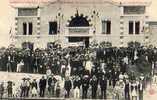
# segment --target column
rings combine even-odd
[[[18,9],[15,9],[15,35],[19,34],[17,33],[18,29]]]
[[[120,46],[124,46],[124,16],[120,16]]]
[[[40,35],[40,17],[37,17],[37,35]]]
[[[38,8],[38,9],[37,22],[37,35],[40,35],[40,18],[41,12],[41,8]]]

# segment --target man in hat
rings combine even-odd
[[[48,82],[48,90],[50,95],[54,96],[55,83],[58,81],[54,78],[53,73],[50,77],[49,75]]]
[[[29,97],[30,83],[30,78],[27,78],[26,81],[26,97]]]
[[[100,83],[101,93],[101,97],[102,99],[106,99],[106,95],[107,83],[107,77],[104,75],[103,74],[101,80],[100,78]]]
[[[65,97],[69,98],[71,87],[72,89],[72,84],[70,79],[68,78],[70,77],[67,77],[64,83],[64,87],[66,91],[66,93]]]
[[[46,83],[47,83],[45,77],[43,75],[39,82],[40,93],[40,97],[44,97],[45,95]]]
[[[92,89],[92,99],[96,99],[96,95],[98,86],[98,80],[96,76],[94,74],[90,82]]]
[[[130,100],[130,84],[128,78],[125,82],[124,90],[125,96],[125,100]]]
[[[89,86],[89,76],[88,75],[84,75],[82,81],[82,99],[88,98],[87,97],[87,93]]]
[[[12,81],[8,81],[8,87],[7,85],[8,93],[8,97],[12,97],[12,83],[13,85]]]
[[[76,87],[80,88],[81,82],[81,81],[79,76],[75,76],[73,83],[73,89],[77,88]]]
[[[0,85],[0,99],[2,99],[4,92],[4,85],[3,81]]]
[[[23,78],[23,80],[21,84],[21,95],[19,96],[24,97],[26,96],[26,89],[27,85],[26,78]]]
[[[143,100],[143,92],[144,88],[142,80],[140,79],[138,86],[139,99],[139,100]]]

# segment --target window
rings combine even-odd
[[[124,6],[124,14],[144,14],[145,12],[145,6]]]
[[[49,22],[49,35],[57,34],[57,22],[55,21],[53,22]]]
[[[33,29],[33,24],[31,23],[29,23],[29,35],[32,35]]]
[[[110,34],[111,32],[111,21],[107,21],[107,33],[105,34]]]
[[[134,26],[133,21],[129,21],[129,34],[133,34],[134,30]]]
[[[28,23],[24,22],[23,25],[23,35],[32,35],[33,31],[33,23],[31,22]]]
[[[18,16],[37,16],[37,11],[38,13],[37,8],[19,8],[18,11]]]
[[[140,21],[129,21],[129,34],[140,34]]]
[[[140,22],[138,21],[139,22],[135,22],[135,34],[139,34],[140,32]]]
[[[23,23],[23,35],[27,35],[27,23]]]
[[[102,23],[102,33],[105,34],[111,34],[111,21],[109,21],[103,20]]]

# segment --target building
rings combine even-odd
[[[63,47],[70,46],[80,45],[84,45],[88,46],[90,42],[95,41],[99,43],[103,41],[111,42],[113,46],[127,46],[128,42],[135,41],[139,42],[145,45],[150,43],[149,39],[150,34],[147,33],[149,24],[147,22],[149,18],[147,11],[147,9],[151,3],[147,0],[10,0],[10,4],[14,9],[16,13],[15,20],[15,27],[14,42],[17,47],[21,47],[28,46],[31,48],[45,48],[55,41],[59,42]]]
[[[157,31],[157,21],[155,20],[150,20],[146,22],[149,26],[150,27],[148,27],[150,31],[149,32],[148,37],[146,37],[148,41],[148,43],[152,45],[157,47],[157,33],[156,35]]]

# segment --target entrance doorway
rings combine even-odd
[[[69,37],[68,39],[69,43],[83,43],[83,44],[87,49],[89,46],[89,37]],[[80,44],[80,46],[81,46],[81,45]]]

